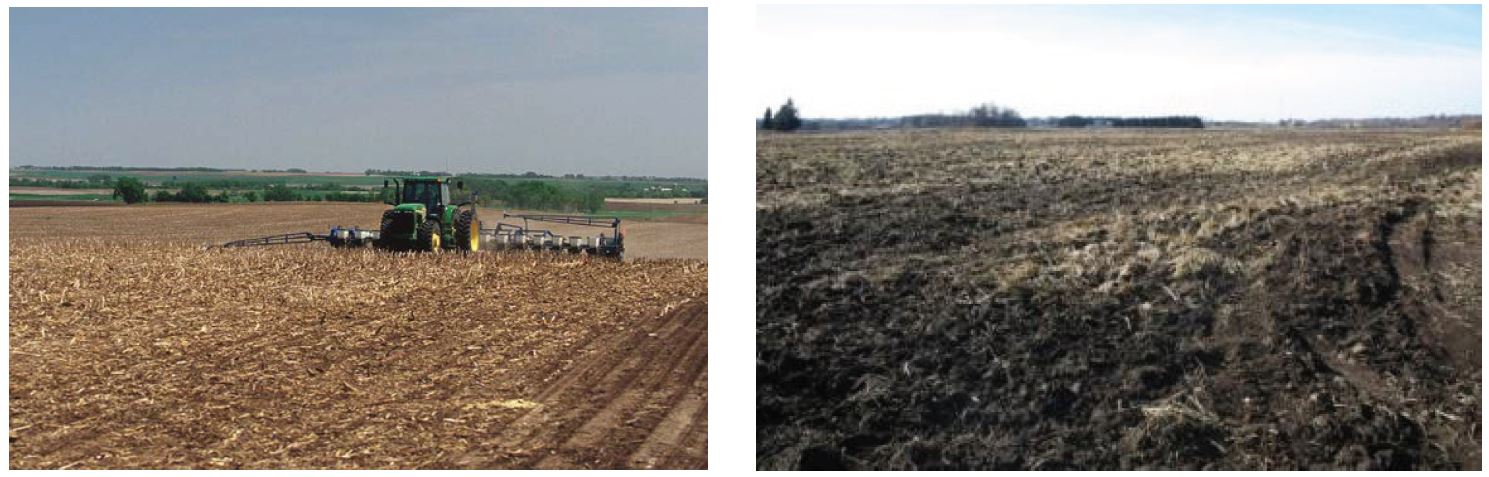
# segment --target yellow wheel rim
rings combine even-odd
[[[438,251],[441,247],[441,238],[438,232],[436,231],[431,234],[430,245],[431,243],[431,251]]]
[[[471,251],[477,251],[479,247],[479,223],[476,221],[472,221],[470,227],[469,236],[470,234],[470,245],[469,247]]]

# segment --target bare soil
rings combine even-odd
[[[70,200],[23,200],[21,201],[11,201],[9,207],[14,208],[56,207],[87,207],[110,206],[117,206],[117,202],[92,201]]]
[[[621,204],[667,205],[701,205],[702,199],[696,198],[606,198],[605,202],[607,206]]]
[[[68,195],[91,194],[110,194],[114,191],[110,189],[74,189],[43,187],[26,186],[10,186],[8,190],[12,193],[19,193],[41,195]]]

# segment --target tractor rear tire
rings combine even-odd
[[[480,236],[479,230],[480,224],[477,218],[474,210],[466,210],[461,212],[455,222],[454,238],[458,249],[464,251],[478,251]]]
[[[375,244],[379,248],[391,250],[395,250],[390,232],[394,222],[395,214],[394,210],[388,210],[383,213],[380,225],[379,236]]]
[[[435,251],[439,250],[441,246],[440,239],[440,227],[438,222],[433,219],[429,219],[419,225],[417,231],[417,250],[422,251]]]

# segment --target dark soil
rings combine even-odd
[[[1247,174],[1119,175],[1015,185],[952,179],[930,182],[940,187],[868,194],[828,193],[818,204],[771,200],[807,184],[762,184],[762,207],[757,214],[757,466],[761,469],[1478,469],[1480,408],[1477,220],[1429,219],[1456,205],[1437,192],[1477,187],[1478,146],[1407,154],[1384,168],[1278,172],[1263,181]],[[1134,258],[1149,240],[1170,250],[1205,249],[1224,260],[1187,271],[1178,257],[1162,267]],[[1283,194],[1262,182],[1368,190],[1345,200],[1277,201]],[[1220,203],[1243,210],[1245,218],[1208,235],[1191,233],[1211,216],[1174,205]],[[794,161],[792,144],[762,143],[761,175],[770,178]],[[852,158],[891,182],[912,174],[902,166],[866,154]],[[1025,258],[1036,264],[1031,279],[1014,279],[1007,266]],[[853,157],[857,144],[844,144],[845,155]],[[1252,147],[1234,138],[1231,147]]]

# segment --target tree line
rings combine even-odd
[[[1205,128],[1205,122],[1199,116],[1185,116],[1181,115],[1169,116],[1142,117],[1089,116],[1070,115],[1061,117],[1037,118],[1029,120],[1031,127],[1085,128],[1089,127],[1142,128]]]
[[[245,169],[234,169],[203,167],[142,167],[120,166],[44,166],[22,165],[15,168],[25,170],[68,171],[99,171],[122,172],[134,171],[143,172],[245,172]],[[265,171],[269,173],[278,171]]]
[[[56,171],[98,171],[121,172],[195,172],[218,173],[251,172],[283,173],[308,174],[307,170],[300,168],[274,169],[249,169],[202,167],[198,166],[186,167],[154,167],[132,166],[44,166],[22,165],[15,168],[21,170]]]
[[[706,182],[706,179],[677,176],[645,176],[607,175],[597,176],[582,174],[568,173],[560,175],[552,175],[537,173],[529,171],[521,174],[505,173],[463,173],[458,175],[462,177],[472,177],[506,179],[562,179],[592,181],[618,181],[679,182]]]
[[[461,178],[470,192],[479,194],[479,199],[482,204],[491,204],[498,203],[506,207],[538,210],[571,211],[594,213],[603,208],[605,196],[592,188],[586,188],[571,186],[562,186],[549,182],[533,180],[513,181],[468,176]]]
[[[1288,128],[1441,128],[1452,128],[1475,129],[1481,128],[1481,115],[1457,115],[1439,114],[1426,116],[1412,117],[1350,118],[1337,118],[1312,120],[1294,119],[1285,119],[1277,121],[1277,126]]]
[[[113,177],[105,174],[95,174],[81,180],[73,180],[18,177],[10,177],[9,186],[21,186],[72,189],[83,189],[106,188],[111,187],[114,182]]]
[[[964,112],[945,114],[944,113],[915,115],[902,117],[900,121],[903,127],[918,128],[953,127],[1006,128],[1022,128],[1027,126],[1026,122],[1015,109],[1000,107],[992,103],[985,103],[974,107]]]
[[[447,171],[436,171],[420,170],[416,171],[410,170],[393,170],[371,169],[366,169],[363,175],[370,176],[450,176],[451,174]]]
[[[146,184],[135,177],[118,177],[112,184],[112,196],[128,204],[155,202],[208,203],[296,201],[357,202],[381,202],[384,198],[382,194],[333,191],[325,192],[302,188],[296,189],[284,184],[271,184],[261,191],[255,189],[243,190],[221,190],[213,194],[205,183],[195,182],[184,183],[175,191],[164,188],[157,190],[152,194],[148,192]]]
[[[693,182],[661,183],[654,181],[573,181],[557,179],[530,180],[525,178],[516,180],[497,178],[484,175],[464,175],[455,178],[464,182],[468,191],[478,193],[480,202],[485,205],[499,205],[505,207],[519,209],[594,213],[603,210],[607,197],[650,198],[707,198],[706,183]]]
[[[780,131],[807,130],[847,130],[913,128],[1013,128],[1040,127],[1080,128],[1091,127],[1142,128],[1204,128],[1206,123],[1200,117],[1184,115],[1141,117],[1095,116],[1072,115],[1061,117],[1023,118],[1017,110],[992,103],[983,103],[959,112],[909,115],[896,117],[800,119],[799,111],[793,100],[789,99],[777,110],[767,109],[763,117],[756,120],[758,129]]]
[[[757,129],[778,131],[813,130],[833,130],[899,128],[973,127],[984,128],[1018,128],[1027,126],[1025,121],[1016,110],[991,103],[980,104],[960,112],[910,115],[900,117],[835,119],[830,118],[806,120],[801,118],[799,110],[792,99],[788,99],[778,110],[767,109],[763,117],[757,120]]]
[[[696,180],[673,182],[649,181],[534,179],[505,180],[482,175],[457,176],[466,184],[468,190],[479,193],[482,204],[499,204],[507,207],[540,210],[596,212],[603,209],[606,197],[661,198],[707,198],[707,183]],[[87,182],[95,187],[112,189],[114,197],[130,204],[144,202],[177,202],[198,203],[221,202],[302,201],[378,202],[392,199],[392,189],[367,191],[332,183],[291,186],[281,183],[249,187],[230,181],[167,182],[157,185],[148,184],[135,177],[125,176],[103,182]]]

